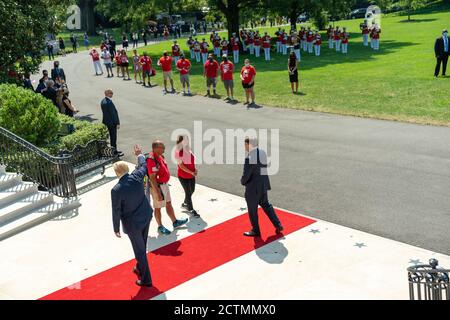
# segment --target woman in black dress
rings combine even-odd
[[[129,43],[127,36],[124,34],[122,38],[122,45],[124,50],[127,51]]]
[[[71,102],[69,98],[68,99],[69,91],[66,89],[63,94],[62,101],[63,104],[65,108],[65,114],[70,117],[73,117],[75,113],[78,113],[79,111]]]
[[[59,45],[60,53],[62,56],[66,56],[65,49],[65,43],[63,38],[61,36],[59,39]]]
[[[295,52],[291,52],[288,60],[288,64],[289,78],[291,85],[292,93],[297,93],[298,91],[298,61]],[[295,92],[294,89],[294,85],[295,87]]]

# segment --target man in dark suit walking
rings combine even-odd
[[[434,77],[438,77],[441,63],[442,63],[442,76],[446,76],[446,69],[449,55],[450,47],[447,28],[446,30],[445,28],[442,33],[442,37],[440,37],[436,39],[434,48],[437,61],[435,69]]]
[[[137,145],[134,148],[135,155],[138,156],[138,167],[130,175],[128,165],[122,161],[114,163],[114,169],[119,181],[111,191],[113,227],[115,235],[121,239],[120,228],[120,223],[122,223],[123,232],[129,236],[137,263],[132,271],[139,277],[135,283],[139,286],[152,287],[152,282],[147,257],[147,242],[150,222],[153,214],[153,210],[144,192],[143,183],[144,178],[147,174],[147,169],[145,157],[142,153],[142,148]]]
[[[65,74],[63,69],[59,67],[59,61],[55,61],[54,63],[54,67],[51,71],[51,77],[52,79],[56,79],[58,78],[62,79],[66,82],[67,82]]]
[[[114,104],[112,101],[113,92],[110,88],[105,91],[105,98],[101,102],[101,107],[103,115],[103,119],[102,122],[108,129],[110,137],[110,143],[112,148],[114,148],[114,154],[121,156],[123,156],[123,153],[117,150],[117,130],[120,129],[120,123],[118,113]]]
[[[260,205],[276,229],[277,234],[282,232],[283,228],[274,210],[273,206],[269,203],[267,191],[271,189],[269,178],[267,174],[267,158],[266,153],[258,148],[256,139],[245,138],[245,148],[248,154],[246,158],[242,177],[241,178],[241,184],[245,186],[245,198],[247,203],[249,216],[252,227],[252,230],[244,233],[245,236],[258,237],[261,235],[258,221],[258,205]]]

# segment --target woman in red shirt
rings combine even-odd
[[[188,210],[195,218],[199,218],[200,216],[193,207],[192,199],[192,195],[195,190],[195,185],[196,183],[195,178],[197,175],[197,170],[195,164],[195,157],[190,148],[189,143],[188,136],[178,136],[175,154],[175,157],[178,163],[178,177],[181,184],[185,192],[185,200],[181,207]]]
[[[246,103],[243,104],[249,104],[249,97],[251,96],[252,101],[251,105],[255,105],[254,81],[256,75],[256,71],[255,69],[250,63],[249,59],[245,59],[244,63],[244,67],[241,70],[240,77],[242,81],[242,85],[245,91],[246,95]]]

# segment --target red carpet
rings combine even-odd
[[[273,226],[260,208],[260,223],[262,238],[249,238],[242,235],[243,231],[251,230],[248,215],[244,214],[198,233],[160,248],[148,253],[149,264],[154,286],[150,288],[141,288],[135,285],[136,276],[132,273],[132,269],[135,264],[135,259],[129,261],[81,281],[81,289],[72,289],[64,288],[40,299],[43,300],[113,300],[150,299],[183,283],[224,264],[278,239],[284,235],[276,235]],[[301,216],[285,212],[277,209],[277,213],[285,229],[282,234],[287,235],[311,224],[316,221]]]

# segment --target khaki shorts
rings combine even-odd
[[[233,80],[223,80],[224,85],[226,90],[231,89],[233,89],[234,85],[234,84]]]
[[[167,183],[159,185],[160,189],[161,190],[156,190],[153,188],[151,188],[151,193],[153,201],[153,204],[154,208],[158,209],[164,207],[165,207],[167,202],[171,202],[171,198],[170,191],[169,187]],[[164,199],[162,201],[158,201],[158,193],[156,192],[162,192],[163,196]]]
[[[166,80],[171,80],[172,78],[172,71],[163,71],[163,79]]]
[[[208,76],[206,83],[208,88],[209,87],[212,85],[215,87],[217,83],[217,78],[209,78]]]
[[[182,84],[187,83],[189,83],[189,74],[183,74],[185,75],[180,75],[180,80]]]

